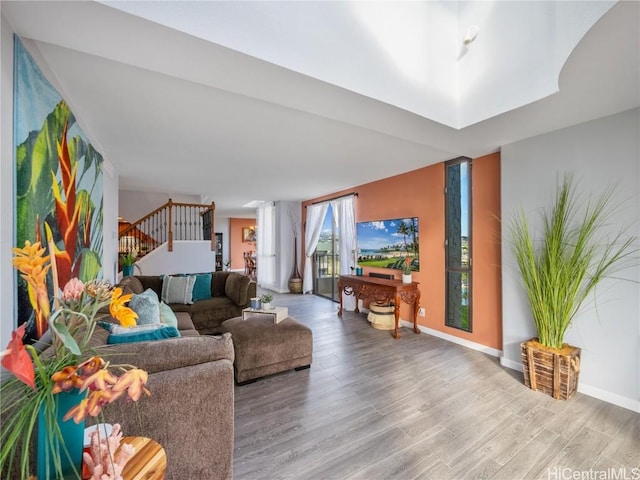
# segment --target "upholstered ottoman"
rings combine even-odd
[[[271,315],[248,314],[245,321],[240,317],[229,319],[222,323],[222,331],[231,333],[235,354],[234,366],[236,381],[239,385],[247,383],[264,376],[292,369],[300,370],[310,367],[312,360],[312,351],[313,347],[312,332],[308,327],[290,317],[276,324]]]

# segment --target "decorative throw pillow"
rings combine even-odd
[[[116,344],[129,343],[160,340],[168,338],[173,338],[181,336],[175,327],[159,324],[157,325],[153,325],[125,328],[118,326],[117,331],[124,330],[124,333],[111,333],[108,337],[107,344]]]
[[[165,325],[172,326],[178,328],[178,321],[176,316],[172,309],[168,305],[161,301],[160,306],[160,322]]]
[[[195,276],[175,276],[165,275],[163,279],[162,294],[162,301],[169,304],[173,303],[188,304],[193,303],[192,298],[193,287],[195,282]]]
[[[119,334],[136,332],[137,333],[156,330],[164,326],[160,323],[148,325],[138,325],[134,327],[124,327],[118,324],[107,322],[101,321],[97,323],[102,327],[108,331],[113,334]]]
[[[138,315],[137,324],[139,325],[160,324],[160,319],[159,300],[156,293],[152,289],[148,289],[140,294],[134,294],[129,303],[129,307]]]
[[[195,274],[195,281],[192,294],[192,298],[193,302],[197,301],[211,298],[211,287],[212,273]]]

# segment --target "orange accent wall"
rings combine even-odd
[[[472,246],[473,250],[472,255],[473,262],[472,269],[473,341],[502,350],[502,300],[501,227],[499,218],[501,205],[500,198],[500,153],[494,153],[473,160],[472,169]]]
[[[420,325],[496,349],[501,351],[502,345],[501,295],[500,228],[497,218],[500,212],[500,159],[499,152],[473,160],[472,181],[473,287],[473,333],[444,326],[445,314],[444,184],[444,163],[438,164],[309,200],[302,203],[303,227],[306,219],[306,205],[355,191],[359,194],[355,204],[356,222],[413,217],[418,217],[420,237],[420,272],[413,272],[413,280],[420,283],[421,304],[426,310],[426,316],[417,318]],[[397,279],[402,273],[386,269],[364,267],[364,276],[370,272],[395,273]],[[401,318],[413,318],[408,305],[401,305]]]
[[[246,251],[256,251],[256,246],[255,242],[242,242],[242,228],[247,227],[255,227],[256,223],[256,218],[230,218],[229,225],[229,257],[231,261],[230,269],[244,269],[244,262],[243,253]]]

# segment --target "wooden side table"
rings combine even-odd
[[[246,321],[247,314],[259,314],[270,315],[273,317],[274,323],[278,323],[288,318],[288,307],[282,307],[274,306],[269,309],[263,309],[265,308],[258,309],[246,308],[242,310],[242,319]]]
[[[143,437],[128,436],[122,439],[122,444],[129,444],[136,448],[136,454],[128,461],[123,470],[122,475],[125,480],[163,480],[165,476],[166,466],[166,455],[162,446],[153,440]]]

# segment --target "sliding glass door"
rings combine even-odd
[[[314,294],[331,299],[335,301],[339,301],[337,290],[337,283],[339,276],[339,241],[338,230],[333,219],[333,213],[331,205],[329,205],[323,224],[322,230],[314,256]]]

